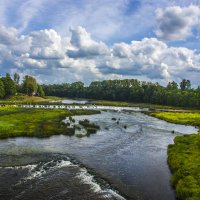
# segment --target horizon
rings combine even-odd
[[[173,81],[180,83],[182,79],[189,79],[194,87],[199,86],[200,64],[200,1],[170,1],[164,0],[157,2],[152,2],[148,0],[121,0],[117,1],[111,0],[104,0],[100,2],[87,0],[65,1],[60,0],[56,1],[38,0],[15,0],[11,2],[3,0],[0,4],[0,74],[4,75],[7,72],[12,75],[16,72],[23,76],[27,74],[34,76],[43,84],[58,83],[68,83],[80,81],[87,85],[93,81],[98,81],[110,79],[137,79],[141,81],[146,81],[157,82],[162,85],[166,85],[168,82]]]

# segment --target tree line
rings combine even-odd
[[[191,107],[200,108],[200,87],[193,89],[189,80],[184,79],[178,84],[173,81],[168,83],[166,87],[162,86],[158,83],[147,82],[145,81],[140,81],[136,79],[113,80],[95,81],[91,82],[90,86],[85,86],[84,83],[80,82],[57,84],[39,85],[34,77],[28,75],[24,76],[21,81],[19,74],[15,73],[12,78],[8,72],[5,76],[0,78],[0,98],[6,98],[18,94],[22,94],[31,96],[36,95],[42,97],[46,96],[44,95],[53,96],[75,98],[82,98],[104,100],[118,101],[122,101],[138,103],[148,103],[164,105],[173,106],[187,107]]]
[[[75,98],[83,98],[103,100],[120,101],[132,102],[137,103],[147,103],[165,105],[171,106],[190,107],[200,108],[200,86],[196,89],[192,89],[190,81],[185,79],[182,80],[179,85],[173,81],[168,83],[166,87],[159,85],[161,84],[156,83],[141,81],[134,79],[126,79],[124,80],[112,80],[96,81],[92,82],[89,86],[84,86],[83,82],[75,82],[70,84],[68,83],[58,84],[42,85],[43,88],[46,95],[53,96]]]
[[[20,75],[17,73],[14,74],[13,78],[11,77],[9,73],[8,72],[5,76],[0,78],[0,97],[1,99],[13,96],[17,94],[22,94],[30,96],[36,95],[44,98],[45,94],[41,85],[38,84],[36,79],[34,77],[30,76],[27,75],[23,77],[22,83],[20,85]]]

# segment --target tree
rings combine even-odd
[[[14,76],[14,82],[17,84],[19,84],[20,79],[20,75],[17,73],[15,73]]]
[[[38,84],[37,95],[41,97],[44,97],[45,95],[44,91],[41,85]]]
[[[167,86],[167,89],[171,90],[175,90],[178,89],[178,84],[174,81],[170,82],[169,82]]]
[[[3,82],[0,80],[0,98],[3,98],[5,95],[5,91]]]
[[[16,86],[14,82],[11,78],[9,72],[8,74],[7,72],[6,77],[1,78],[2,81],[4,85],[5,92],[5,96],[11,96],[16,94]]]
[[[84,86],[84,84],[80,82],[76,82],[71,84],[67,83],[59,84],[47,85],[43,85],[43,88],[46,95],[53,95],[62,97],[81,98],[95,99],[102,100],[121,101],[143,103],[148,103],[166,105],[172,106],[191,107],[200,107],[200,88],[191,90],[191,85],[189,80],[183,80],[183,83],[181,83],[182,90],[178,88],[177,83],[173,81],[168,84],[166,88],[157,83],[153,83],[149,82],[139,81],[135,79],[125,79],[123,80],[112,80],[96,81],[92,82],[89,86]]]
[[[22,87],[24,93],[30,96],[35,95],[37,91],[37,87],[38,87],[36,79],[34,77],[26,75],[24,78],[23,82]]]
[[[191,89],[191,85],[190,80],[183,79],[180,84],[181,91],[182,90],[187,90]]]

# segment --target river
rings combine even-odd
[[[75,119],[87,119],[100,125],[101,129],[97,133],[87,137],[81,138],[65,136],[61,135],[43,139],[21,137],[12,139],[0,140],[0,199],[5,200],[15,199],[24,200],[32,199],[33,200],[58,200],[71,199],[75,200],[122,199],[145,200],[175,200],[175,195],[173,190],[170,185],[170,172],[167,163],[167,148],[168,144],[173,143],[174,136],[185,134],[196,133],[197,129],[191,126],[177,125],[165,122],[146,115],[139,112],[125,111],[110,111],[103,111],[99,114],[88,116],[76,116]],[[116,117],[117,121],[111,119]],[[175,131],[174,135],[171,131]]]

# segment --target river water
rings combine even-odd
[[[63,104],[84,104],[88,102],[88,100],[83,100],[77,99],[79,100],[71,99],[65,99],[61,101]]]
[[[15,199],[24,200],[58,200],[70,199],[75,200],[122,199],[145,200],[175,200],[175,195],[173,190],[170,186],[170,172],[167,163],[167,148],[168,144],[173,143],[174,136],[185,134],[198,132],[195,128],[190,126],[176,125],[159,120],[143,114],[139,112],[111,111],[102,111],[101,114],[86,116],[76,116],[75,119],[87,119],[100,125],[101,130],[89,137],[80,138],[61,135],[43,139],[21,137],[12,139],[0,140],[0,199],[5,200]],[[171,131],[175,131],[174,135]],[[118,120],[111,120],[115,118]]]

